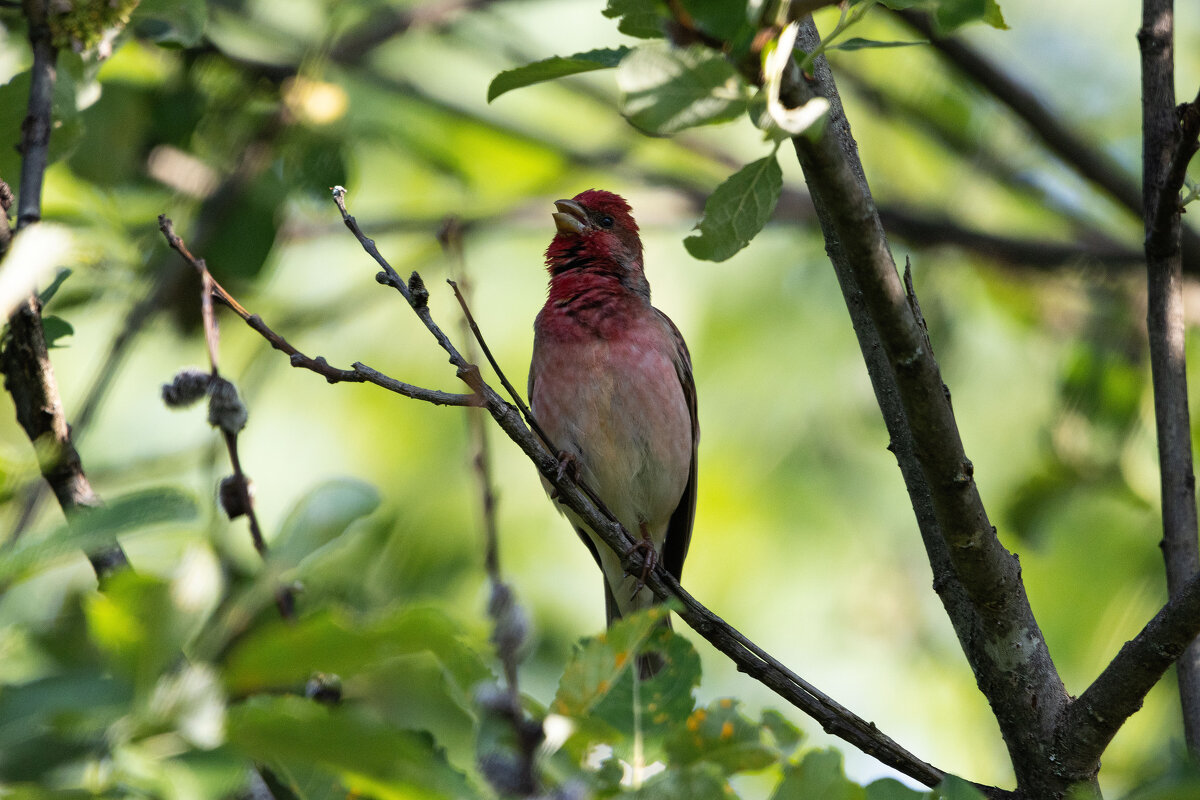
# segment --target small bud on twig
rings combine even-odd
[[[418,272],[413,271],[408,282],[408,288],[410,293],[412,308],[421,308],[426,306],[429,298],[429,293],[423,281]]]
[[[249,512],[246,500],[253,501],[253,483],[242,475],[230,475],[220,481],[218,493],[218,497],[221,507],[231,521]]]
[[[222,378],[218,378],[213,383],[210,389],[208,420],[210,424],[231,435],[235,435],[242,430],[246,423],[248,415],[247,409],[241,401],[236,388],[232,382]]]
[[[311,699],[321,704],[333,706],[340,704],[342,697],[342,685],[340,677],[335,674],[317,672],[313,674],[306,683],[305,692],[306,698]]]
[[[196,368],[187,368],[176,374],[171,383],[162,385],[162,397],[165,404],[169,407],[176,408],[188,406],[198,401],[207,393],[212,380],[212,373]]]

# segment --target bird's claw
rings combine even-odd
[[[565,477],[569,476],[572,481],[577,481],[579,469],[578,461],[574,453],[566,451],[560,451],[557,456],[558,460],[558,468],[556,476],[557,482],[561,482]],[[559,497],[559,491],[556,486],[549,495],[553,501]]]
[[[635,551],[641,551],[643,561],[639,576],[631,595],[631,599],[637,595],[645,586],[648,575],[657,566],[659,559],[659,554],[643,525],[641,533],[643,537],[633,544],[627,554],[631,554]]]

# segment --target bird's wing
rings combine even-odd
[[[689,547],[695,512],[697,489],[697,452],[699,437],[699,428],[697,410],[697,398],[689,350],[682,336],[671,320],[656,308],[656,313],[669,330],[675,342],[674,364],[691,418],[691,459],[686,487],[677,507],[671,516],[661,556],[664,566],[677,580],[681,578],[682,567]]]

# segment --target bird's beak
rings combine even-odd
[[[582,206],[573,200],[561,199],[554,202],[557,211],[552,214],[556,227],[559,232],[578,235],[582,233],[588,224],[586,212]]]

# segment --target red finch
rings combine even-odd
[[[588,190],[569,200],[555,201],[556,234],[545,254],[550,277],[549,296],[534,323],[535,336],[528,391],[533,413],[565,463],[594,490],[630,534],[651,546],[666,569],[679,579],[691,536],[696,496],[698,426],[696,396],[689,353],[684,340],[668,317],[651,305],[638,229],[627,201],[608,191]],[[603,571],[608,623],[632,611],[648,608],[656,599],[637,577],[625,575],[618,556],[570,510],[563,510]],[[658,670],[658,659],[639,659],[643,678]]]

